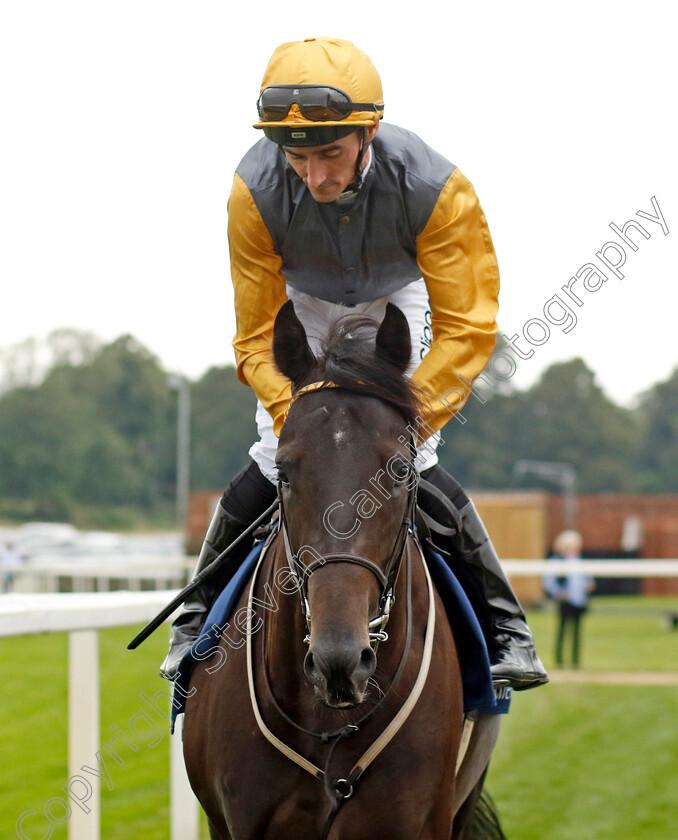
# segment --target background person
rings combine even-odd
[[[567,632],[571,635],[572,643],[571,663],[573,668],[578,668],[580,664],[581,620],[587,608],[588,595],[594,590],[594,579],[574,571],[563,575],[549,575],[544,578],[544,586],[546,593],[558,602],[558,624],[555,648],[555,660],[558,667],[563,667],[563,649]],[[565,560],[575,565],[581,558],[583,539],[580,533],[571,529],[559,533],[554,542],[554,553],[550,559]]]
[[[15,550],[13,544],[8,542],[4,546],[0,547],[0,576],[2,584],[2,591],[6,593],[12,591],[16,571],[22,567],[23,563],[22,559]]]

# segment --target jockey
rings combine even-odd
[[[526,689],[548,682],[523,612],[503,572],[493,546],[474,506],[458,483],[438,463],[436,452],[442,426],[453,415],[442,395],[481,372],[494,349],[499,282],[497,263],[487,223],[471,184],[455,167],[411,132],[381,122],[384,106],[380,77],[368,57],[347,40],[318,38],[284,44],[274,51],[262,81],[256,127],[266,135],[245,155],[237,170],[229,202],[229,240],[237,326],[234,342],[239,378],[256,391],[259,440],[250,449],[251,462],[229,484],[207,532],[196,573],[204,569],[275,500],[277,438],[291,394],[289,382],[274,368],[271,351],[274,318],[281,305],[290,298],[315,351],[333,319],[351,310],[382,319],[387,301],[396,304],[408,318],[413,344],[412,379],[429,397],[429,410],[418,435],[419,506],[448,532],[444,537],[433,531],[433,540],[465,570],[460,579],[476,607],[487,638],[494,684]],[[160,672],[172,680],[179,662],[197,636],[224,578],[197,589],[173,624],[170,650]],[[230,562],[236,567],[242,552]]]

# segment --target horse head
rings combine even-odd
[[[281,434],[276,458],[283,525],[288,543],[288,554],[299,575],[309,630],[309,646],[303,669],[321,703],[334,708],[349,708],[362,702],[376,665],[376,655],[371,643],[370,630],[385,623],[408,530],[416,482],[410,433],[419,411],[418,393],[405,374],[410,362],[411,348],[408,324],[400,309],[388,303],[381,324],[363,315],[348,315],[335,322],[318,356],[312,352],[303,326],[289,300],[277,314],[274,333],[274,358],[280,372],[291,381],[293,398]]]

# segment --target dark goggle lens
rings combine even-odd
[[[302,114],[313,121],[318,121],[338,119],[343,119],[349,116],[352,110],[352,104],[350,98],[343,92],[329,88],[324,90],[319,88],[317,92],[309,91],[310,96],[299,105]]]
[[[314,121],[343,120],[357,107],[344,92],[337,89],[326,87],[269,87],[262,92],[257,104],[260,119],[267,121],[280,121],[286,117],[292,104],[297,104],[302,115],[307,119]],[[361,104],[359,109],[368,109],[373,110],[375,106],[366,106]]]
[[[278,88],[267,88],[261,94],[257,104],[260,119],[271,121],[275,121],[284,119],[290,109],[292,102],[292,95],[290,90]]]

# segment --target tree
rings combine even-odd
[[[92,358],[75,365],[71,354],[51,368],[41,384],[14,389],[0,400],[0,494],[6,498],[32,500],[40,514],[47,517],[67,517],[76,505],[119,505],[152,511],[174,494],[175,454],[175,409],[165,373],[151,354],[130,336],[124,336],[99,350]]]
[[[636,460],[641,488],[647,492],[678,492],[678,367],[665,382],[657,384],[641,397],[639,410],[644,426]]]
[[[158,359],[130,335],[102,346],[85,334],[61,330],[47,341],[25,346],[14,358],[17,384],[0,396],[0,501],[45,518],[71,518],[93,508],[105,513],[133,509],[149,514],[172,510],[175,497],[177,435],[177,398]],[[496,388],[480,385],[463,408],[464,423],[452,417],[442,431],[444,443],[439,450],[440,461],[467,489],[514,489],[513,466],[520,459],[568,462],[577,469],[580,492],[625,491],[678,492],[678,368],[667,382],[657,385],[644,396],[639,410],[622,409],[610,401],[596,383],[594,374],[581,359],[552,365],[529,391],[518,391],[509,381]],[[234,367],[213,367],[191,387],[191,488],[222,490],[246,462],[249,448],[256,439],[255,394],[238,380]],[[37,378],[37,348],[49,345],[50,368]],[[531,477],[529,487],[539,483]]]
[[[99,422],[109,430],[105,437],[110,452],[116,452],[117,478],[124,477],[117,489],[109,488],[112,499],[122,502],[124,496],[127,502],[151,509],[163,498],[171,498],[174,492],[176,453],[176,409],[174,396],[169,387],[167,375],[155,357],[132,336],[124,335],[103,348],[91,364],[78,368],[63,368],[64,371],[76,371],[74,389],[78,394],[88,396],[93,403]],[[99,459],[106,449],[101,438],[89,455],[96,467],[98,459],[93,452],[99,451]],[[111,455],[104,461],[112,466]]]
[[[239,382],[235,369],[231,366],[211,368],[192,389],[191,450],[191,484],[194,489],[224,489],[230,480],[245,464],[249,447],[256,441],[256,425],[254,419],[256,400],[253,390]]]
[[[524,393],[516,391],[483,395],[484,403],[471,396],[462,410],[465,424],[454,418],[444,427],[442,434],[445,444],[439,451],[440,462],[451,472],[464,487],[480,489],[495,489],[511,487],[513,464],[521,455],[523,443],[521,431],[524,423],[524,416],[528,411],[529,401]]]
[[[471,396],[462,411],[467,421],[463,426],[453,418],[442,431],[447,444],[440,450],[440,459],[464,485],[477,488],[513,488],[513,464],[522,459],[567,462],[577,469],[580,492],[631,491],[636,487],[636,478],[630,460],[637,447],[640,423],[634,412],[615,406],[595,382],[595,375],[580,358],[550,366],[535,385],[526,392],[504,389],[504,393],[482,393],[483,403]],[[551,486],[530,477],[531,486],[538,484],[551,491]]]
[[[92,333],[71,328],[62,328],[53,331],[44,339],[29,338],[8,347],[0,348],[0,394],[9,390],[29,385],[39,385],[54,366],[67,364],[80,365],[91,362],[101,347],[101,341]]]
[[[637,446],[639,430],[638,420],[632,411],[616,406],[595,382],[595,376],[580,357],[570,361],[551,365],[527,394],[529,407],[524,416],[521,428],[521,457],[539,460],[558,461],[572,464],[577,471],[580,492],[629,491],[634,489],[635,478],[631,465],[631,458]]]
[[[67,518],[74,497],[73,486],[82,463],[81,450],[78,444],[82,432],[87,433],[88,421],[93,421],[93,415],[86,405],[74,402],[69,395],[41,387],[26,387],[13,391],[2,400],[0,415],[0,495],[6,498],[32,500],[35,506],[35,515],[45,518]]]

